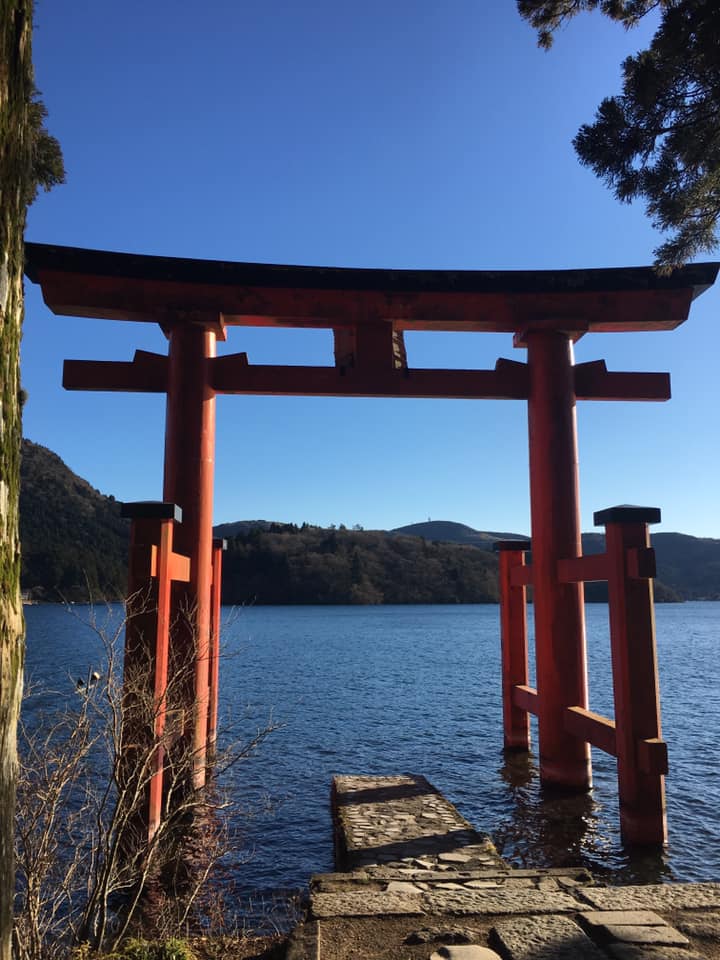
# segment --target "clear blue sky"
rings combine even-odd
[[[602,97],[619,90],[621,59],[645,45],[650,24],[628,33],[597,15],[578,18],[545,54],[510,0],[366,0],[362,3],[238,0],[127,0],[123,3],[37,0],[34,48],[36,78],[65,157],[67,184],[39,197],[30,213],[27,237],[34,241],[171,256],[302,264],[412,268],[523,269],[624,266],[649,263],[658,240],[639,207],[622,206],[576,159],[570,142],[580,123],[591,120]],[[385,528],[428,519],[451,519],[482,529],[529,531],[526,407],[522,402],[220,397],[218,403],[215,522],[255,518]],[[592,511],[625,501],[662,507],[664,529],[720,538],[718,499],[720,388],[719,288],[698,299],[686,324],[672,333],[586,335],[576,346],[577,361],[605,358],[611,370],[670,370],[674,398],[667,404],[579,403],[582,528],[592,529]],[[50,447],[99,490],[125,500],[161,498],[165,398],[151,395],[67,393],[60,387],[63,358],[130,359],[136,347],[165,352],[167,343],[155,326],[55,317],[43,306],[38,289],[28,282],[24,342],[25,436]],[[407,338],[410,366],[489,367],[499,355],[524,360],[507,335],[414,333]],[[248,351],[251,363],[333,363],[329,332],[232,329],[221,351]]]

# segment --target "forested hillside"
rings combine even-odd
[[[267,603],[355,603],[359,604],[398,603],[478,603],[497,602],[497,560],[494,555],[468,546],[426,541],[413,537],[390,536],[384,532],[338,530],[315,527],[272,524],[268,529],[255,528],[228,541],[223,577],[223,601],[229,603],[248,602]]]
[[[256,520],[223,524],[215,528],[216,535],[228,538],[228,549],[224,559],[223,600],[229,604],[456,603],[497,602],[497,557],[491,552],[495,539],[515,538],[513,534],[478,531],[463,524],[434,520],[387,532],[322,528],[305,524],[299,526]],[[104,496],[67,468],[58,456],[46,448],[24,440],[21,475],[20,524],[23,551],[22,586],[34,599],[59,600],[115,599],[124,595],[126,586],[129,524],[120,518],[120,505],[112,497]],[[720,599],[720,541],[667,533],[653,535],[657,558],[656,598],[661,601],[684,599]],[[604,550],[602,533],[583,534],[583,548],[588,554]],[[587,600],[605,600],[606,584],[587,584]]]
[[[223,600],[227,603],[422,603],[495,602],[497,598],[497,562],[494,556],[460,545],[424,543],[417,538],[391,537],[384,532],[338,531],[305,525],[301,528],[264,521],[242,521],[217,527],[216,534],[230,537],[224,561]],[[22,587],[35,600],[59,600],[116,599],[123,596],[126,588],[129,523],[120,518],[120,504],[111,497],[104,496],[71,471],[58,456],[46,448],[26,440],[23,444],[20,520],[23,549]]]
[[[44,447],[23,439],[22,450],[20,500],[20,532],[22,548],[21,587],[35,599],[56,601],[61,600],[118,599],[126,593],[129,523],[120,518],[120,504],[111,497],[104,496],[71,471],[56,454]]]
[[[655,597],[658,602],[672,602],[697,599],[720,600],[720,539],[698,538],[676,533],[657,533],[651,535],[651,541],[656,553],[657,577],[655,584]],[[517,534],[480,532],[463,524],[442,521],[429,521],[395,529],[390,533],[397,535],[415,534],[431,540],[471,544],[485,550],[492,550],[495,539],[517,539]],[[583,553],[588,554],[602,553],[605,548],[605,534],[593,532],[582,534]],[[586,584],[586,599],[590,601],[606,601],[608,588],[602,583]]]

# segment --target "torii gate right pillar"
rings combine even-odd
[[[565,711],[568,706],[588,706],[583,591],[582,583],[561,583],[558,577],[559,560],[581,556],[576,413],[572,344],[569,336],[561,331],[544,329],[526,332],[530,381],[528,411],[533,590],[536,648],[536,683],[538,695],[538,734],[542,783],[581,791],[591,787],[590,746],[564,730]]]

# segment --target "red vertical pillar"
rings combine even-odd
[[[648,524],[660,522],[660,509],[624,506],[611,508],[594,514],[594,523],[606,525],[606,547],[609,569],[608,578],[609,608],[615,715],[621,834],[626,844],[663,844],[667,838],[664,779],[667,768],[667,748],[662,740],[656,648],[652,578],[655,574],[654,552],[650,546]]]
[[[560,331],[529,330],[526,335],[530,381],[528,408],[532,554],[538,705],[538,726],[541,780],[545,784],[580,790],[588,789],[591,784],[589,745],[568,734],[564,726],[565,708],[571,706],[587,707],[587,688],[583,588],[580,583],[561,583],[558,578],[558,560],[581,556],[579,505],[577,437],[572,349],[570,338]]]
[[[222,556],[227,544],[224,539],[213,539],[213,565],[211,635],[209,675],[208,734],[208,750],[213,754],[217,738],[219,675],[221,608],[222,562]]]
[[[123,702],[124,710],[123,730],[131,751],[146,743],[151,751],[151,769],[145,772],[143,755],[136,757],[123,749],[122,762],[128,777],[149,776],[147,818],[144,811],[137,813],[151,840],[161,821],[164,755],[162,740],[165,726],[168,667],[173,537],[174,521],[180,522],[182,513],[174,503],[139,502],[122,505],[122,516],[132,518],[130,545],[128,603],[125,645]],[[147,786],[140,782],[138,792],[145,795]]]
[[[499,541],[494,545],[499,554],[499,571],[502,665],[502,685],[504,744],[505,749],[529,751],[530,747],[530,724],[528,712],[519,708],[513,702],[513,692],[515,685],[528,685],[528,656],[526,598],[526,585],[513,583],[513,570],[525,567],[525,552],[529,547],[529,543],[522,541]]]
[[[170,329],[165,455],[164,498],[179,504],[183,512],[183,525],[178,529],[177,548],[190,558],[190,582],[173,587],[173,651],[184,666],[194,661],[194,681],[187,695],[185,732],[186,748],[193,751],[193,785],[198,788],[204,784],[208,717],[208,684],[212,573],[212,527],[215,427],[215,395],[208,381],[208,360],[216,355],[216,334],[199,324],[179,323]]]

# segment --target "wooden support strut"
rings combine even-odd
[[[527,541],[500,541],[495,543],[494,549],[499,552],[500,598],[504,748],[508,750],[519,750],[528,751],[530,747],[530,725],[527,711],[515,702],[514,693],[519,686],[526,686],[528,682],[528,649],[525,583],[515,584],[513,575],[518,571],[525,572],[525,552],[529,545]]]
[[[144,744],[152,751],[150,778],[147,788],[147,811],[135,814],[150,841],[161,824],[163,799],[164,739],[167,710],[166,695],[168,679],[171,589],[172,581],[187,581],[189,577],[189,559],[173,552],[174,525],[182,521],[182,511],[173,503],[137,502],[122,504],[121,516],[132,519],[131,532],[123,691],[123,729],[125,742],[121,747],[121,766],[125,780],[143,775],[144,761],[135,756],[138,746]],[[140,783],[140,791],[145,794],[145,785]],[[153,729],[145,729],[148,722]]]
[[[667,746],[661,736],[651,579],[655,576],[655,553],[649,545],[648,523],[660,522],[660,511],[655,508],[622,506],[595,513],[595,524],[606,523],[606,553],[558,560],[556,577],[561,584],[601,580],[608,581],[615,721],[607,718],[581,705],[566,705],[563,715],[564,730],[579,742],[592,745],[618,758],[618,785],[622,837],[626,844],[663,844],[667,837],[663,776],[668,772]],[[510,660],[506,650],[520,647],[522,631],[516,624],[514,634],[509,625],[512,592],[534,581],[532,567],[525,562],[521,549],[529,549],[531,544],[508,540],[495,545],[500,555],[501,613],[503,652],[503,700],[507,746],[508,731],[518,727],[518,721],[509,710],[542,716],[543,705],[538,691],[528,686],[520,671],[516,681],[505,664]]]
[[[215,537],[212,542],[213,553],[212,568],[212,595],[211,618],[209,678],[208,717],[207,743],[210,756],[214,757],[217,738],[219,686],[220,633],[221,623],[221,600],[222,566],[223,553],[227,547],[227,540]]]
[[[662,740],[653,599],[654,556],[650,547],[648,524],[660,522],[660,509],[622,506],[594,513],[594,523],[605,526],[608,563],[609,607],[619,791],[621,834],[626,844],[663,844],[667,839],[664,775],[667,771],[667,750]]]

